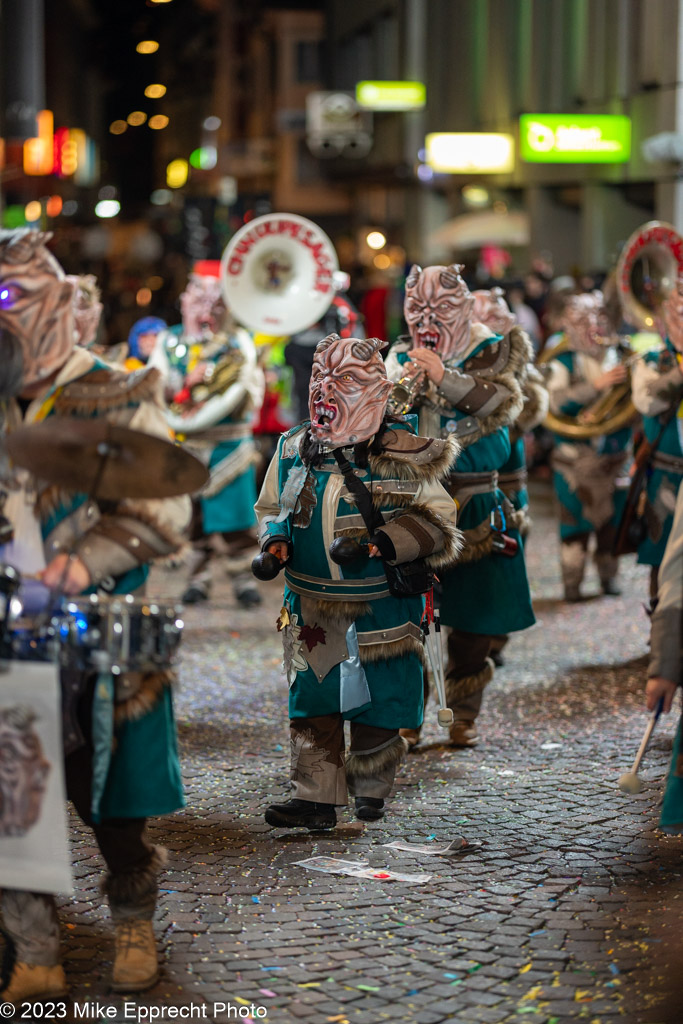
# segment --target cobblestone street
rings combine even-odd
[[[678,1024],[683,1020],[681,839],[663,836],[655,827],[676,716],[661,721],[641,773],[648,785],[636,798],[620,794],[616,779],[631,765],[646,723],[643,701],[648,627],[644,613],[648,572],[626,560],[623,597],[561,604],[557,545],[548,485],[534,487],[534,526],[528,551],[538,625],[513,639],[484,703],[479,748],[459,752],[445,748],[432,704],[420,749],[405,762],[384,821],[363,825],[347,809],[333,833],[273,830],[262,821],[265,805],[287,797],[288,757],[287,698],[275,621],[280,604],[280,582],[264,585],[265,604],[251,613],[236,609],[227,580],[221,579],[210,605],[187,608],[177,704],[187,809],[150,825],[153,838],[171,852],[155,926],[165,965],[157,987],[134,1001],[144,1006],[206,1005],[206,1020],[228,1021],[212,1004],[229,1003],[248,1020],[251,1006],[266,1008],[268,1024],[309,1021],[313,1024],[434,1024],[446,1020],[495,1024],[523,1020],[543,1024],[580,1020],[597,1024]],[[77,895],[61,901],[66,968],[75,1001],[98,1000],[122,1008],[125,1000],[108,992],[114,932],[98,892],[102,864],[89,833],[73,819]],[[428,873],[429,881],[410,883],[321,874],[294,863],[315,855],[333,855],[405,872]],[[467,854],[450,857],[402,852],[382,845],[396,840],[435,845],[461,836],[472,844]],[[157,596],[180,593],[184,572],[158,569],[151,589]],[[586,592],[597,595],[597,580],[592,569]]]

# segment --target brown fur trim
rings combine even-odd
[[[135,870],[115,875],[109,872],[105,876],[101,884],[101,890],[107,897],[111,906],[119,906],[134,907],[138,904],[144,904],[151,897],[155,897],[158,890],[158,876],[165,867],[168,860],[168,851],[163,847],[156,845],[152,847],[152,856],[147,866],[140,870]]]
[[[360,661],[364,664],[369,664],[384,660],[390,660],[410,654],[415,654],[420,658],[422,665],[426,666],[426,657],[423,643],[412,636],[406,636],[397,641],[363,645],[359,645]]]
[[[487,519],[476,527],[462,531],[464,545],[458,560],[458,564],[462,564],[477,561],[491,554],[493,547],[493,532]]]
[[[524,408],[516,420],[515,425],[519,432],[523,434],[532,430],[544,421],[548,412],[549,404],[549,398],[546,385],[539,371],[534,367],[530,367],[527,381],[524,387],[525,401]]]
[[[413,503],[403,506],[401,514],[409,514],[424,519],[441,531],[444,538],[444,545],[441,550],[425,558],[425,562],[429,568],[435,569],[450,565],[456,561],[466,542],[462,531],[448,523],[439,515],[427,506],[420,503]],[[335,536],[345,536],[360,540],[369,541],[368,530],[362,527],[350,527],[335,532]]]
[[[173,685],[177,678],[173,670],[163,669],[156,672],[144,673],[140,687],[133,695],[126,700],[115,704],[114,720],[117,725],[123,722],[139,719],[151,711],[158,701],[165,688]]]
[[[407,431],[392,431],[390,427],[383,436],[382,440],[391,446],[380,454],[369,456],[369,464],[372,475],[384,479],[394,478],[424,482],[440,481],[455,462],[461,450],[459,442],[453,436],[443,439],[429,439],[411,434]]]
[[[479,430],[471,435],[466,435],[461,439],[464,446],[468,447],[482,437],[490,435],[502,427],[509,425],[518,419],[524,407],[524,396],[521,383],[526,377],[526,369],[529,361],[533,359],[533,349],[527,335],[520,328],[514,327],[509,333],[508,338],[510,343],[508,360],[503,370],[488,379],[505,387],[511,395],[490,414],[483,418],[476,417],[480,425]],[[468,373],[467,363],[462,371]]]
[[[351,777],[357,779],[370,778],[391,767],[399,765],[404,759],[409,745],[399,734],[385,746],[379,750],[369,754],[355,753],[349,753],[346,758],[345,767],[347,778]]]
[[[172,551],[180,550],[187,541],[184,537],[162,525],[157,518],[147,509],[135,503],[129,503],[125,500],[117,505],[116,513],[120,516],[125,516],[137,520],[154,531],[167,546]],[[158,557],[165,557],[170,552],[165,552]]]
[[[506,519],[509,526],[518,531],[523,535],[528,531],[531,521],[527,510],[523,508],[511,510],[506,510]]]
[[[494,670],[494,662],[487,657],[485,667],[479,672],[472,675],[458,678],[446,677],[445,684],[447,704],[454,704],[468,696],[485,688],[493,678]]]
[[[528,366],[534,362],[535,356],[533,345],[528,335],[519,325],[514,325],[509,333],[510,343],[510,356],[507,368],[521,381],[527,380]]]
[[[364,615],[370,614],[372,610],[370,603],[362,601],[328,601],[321,599],[314,599],[313,604],[314,612],[317,617],[330,623],[338,623],[347,625]]]
[[[58,485],[54,484],[48,486],[37,495],[35,506],[35,512],[42,523],[46,522],[56,511],[61,506],[69,508],[73,502],[74,493],[66,490]]]
[[[58,393],[54,405],[54,410],[57,415],[91,414],[121,408],[148,400],[153,400],[159,396],[161,387],[161,373],[155,368],[145,368],[130,373],[112,368],[96,369],[66,384]]]
[[[441,516],[426,505],[415,503],[405,510],[410,514],[423,518],[429,523],[440,530],[444,539],[444,545],[442,549],[425,558],[425,564],[431,569],[447,567],[457,561],[465,545],[465,536],[461,530],[446,522]]]
[[[531,528],[533,521],[526,508],[521,508],[523,509],[516,510],[514,514],[513,524],[520,534],[522,538],[526,538]]]

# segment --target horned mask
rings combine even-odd
[[[0,324],[18,339],[23,353],[23,387],[35,384],[49,377],[65,363],[75,343],[74,322],[72,303],[73,286],[66,278],[62,267],[45,246],[52,234],[31,229],[0,230]]]
[[[205,276],[194,272],[190,277],[185,290],[180,296],[181,314],[184,333],[191,338],[207,339],[225,327],[226,315],[226,307],[222,292],[219,278],[214,276]]]
[[[472,293],[474,297],[473,320],[483,324],[496,334],[504,336],[508,334],[516,322],[515,317],[508,306],[502,288],[495,287],[489,290],[476,290]]]
[[[468,348],[474,300],[461,275],[462,265],[454,264],[450,266],[433,266],[423,269],[416,265],[412,267],[406,280],[404,314],[414,346],[433,349],[445,361],[463,355]]]
[[[377,433],[382,422],[392,385],[388,378],[380,352],[385,343],[375,338],[371,339],[341,338],[334,333],[320,342],[315,351],[309,391],[310,432],[316,440],[330,448],[342,447],[370,439]]]
[[[600,360],[604,352],[609,333],[604,307],[604,298],[601,291],[594,291],[586,294],[571,295],[567,298],[561,319],[561,325],[568,339],[571,349],[586,353]]]

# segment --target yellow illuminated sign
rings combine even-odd
[[[426,87],[424,83],[416,81],[367,81],[359,81],[356,86],[356,101],[359,106],[367,109],[379,111],[405,111],[424,108],[426,101]]]
[[[427,135],[425,144],[426,154],[426,162],[434,171],[444,173],[503,173],[512,171],[514,166],[514,141],[512,135],[496,133],[434,133]]]

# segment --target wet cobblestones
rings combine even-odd
[[[624,597],[561,604],[556,540],[548,493],[536,486],[529,561],[539,625],[511,640],[480,717],[481,746],[464,752],[445,749],[432,707],[420,749],[406,761],[384,821],[362,825],[347,810],[334,833],[272,831],[262,820],[266,804],[286,796],[288,773],[286,699],[275,620],[280,606],[278,582],[264,586],[264,604],[251,613],[235,609],[228,584],[221,580],[210,605],[187,609],[177,704],[181,750],[188,808],[151,824],[152,836],[172,853],[155,922],[164,964],[160,983],[134,1002],[148,1006],[205,1006],[211,1020],[214,1002],[232,1003],[245,1021],[248,1006],[265,1007],[270,1024],[310,1021],[314,1024],[437,1024],[441,1021],[553,1024],[569,1021],[679,1024],[683,1019],[682,989],[657,1006],[663,991],[681,984],[681,839],[664,836],[656,830],[658,800],[671,749],[674,716],[661,723],[641,773],[648,785],[638,797],[624,797],[615,783],[632,761],[646,720],[641,704],[645,669],[647,572],[626,560]],[[96,999],[124,1009],[124,999],[107,991],[113,948],[113,931],[98,891],[102,863],[89,833],[73,818],[77,894],[62,904],[65,962],[74,1000]],[[293,862],[320,854],[370,859],[373,865],[432,874],[427,884],[388,883],[308,872]],[[419,856],[381,846],[395,839],[435,844],[462,835],[479,844],[463,857]],[[156,571],[153,592],[167,596],[182,589],[182,572]]]

